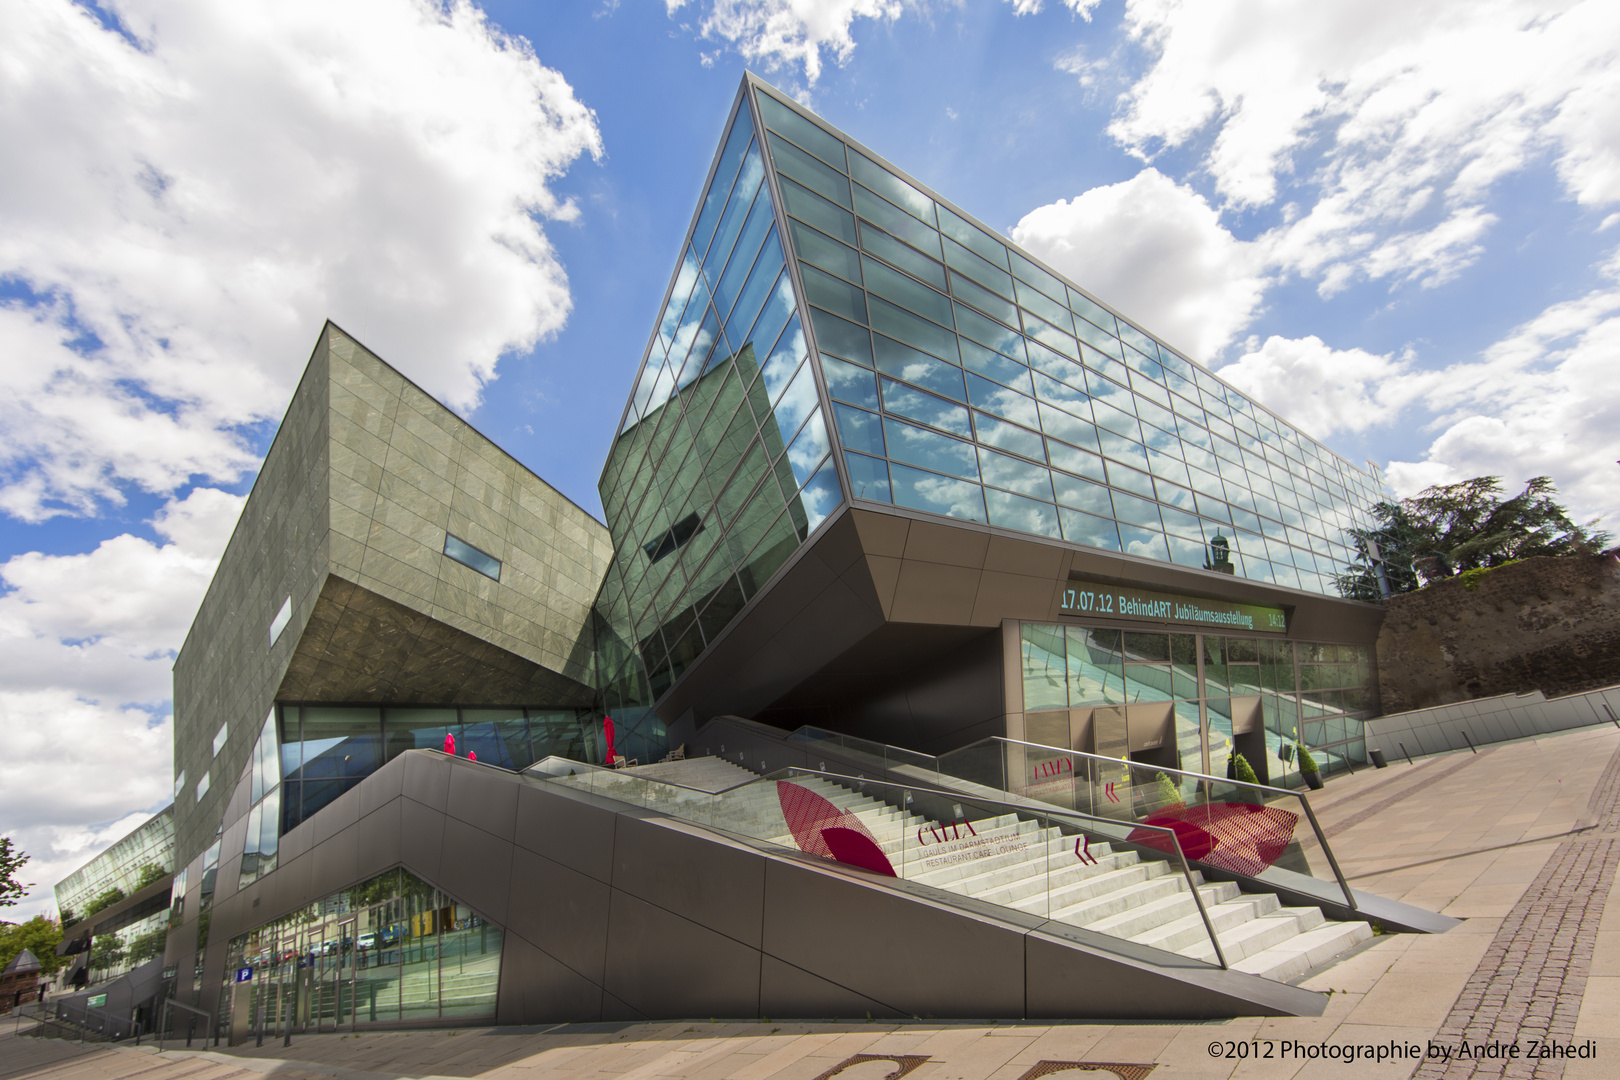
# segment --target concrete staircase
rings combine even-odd
[[[1010,814],[973,822],[971,832],[906,813],[824,777],[805,776],[792,780],[853,815],[874,836],[900,878],[1212,963],[1217,959],[1185,876],[1168,863],[1092,841],[1083,860],[1075,854],[1075,837]],[[1329,921],[1318,907],[1284,907],[1274,894],[1242,892],[1234,882],[1207,882],[1195,871],[1193,878],[1231,968],[1282,982],[1295,978],[1372,938],[1368,923]],[[627,800],[716,827],[796,849],[772,783],[755,783],[757,774],[712,756],[592,775],[597,791],[610,795],[621,786]],[[640,781],[659,781],[710,793],[707,797]]]

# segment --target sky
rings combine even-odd
[[[1613,0],[1310,0],[375,0],[105,0],[9,0],[0,14],[0,612],[0,831],[33,857],[20,876],[38,884],[8,918],[51,910],[49,887],[171,800],[171,665],[324,319],[333,319],[582,506],[601,516],[595,484],[743,71],[748,68],[1354,462],[1374,461],[1394,495],[1487,474],[1512,489],[1547,474],[1576,518],[1620,525],[1620,13]]]

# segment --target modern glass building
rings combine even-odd
[[[1378,476],[1348,463],[879,156],[749,75],[734,100],[639,361],[599,483],[606,524],[592,518],[337,327],[326,325],[175,667],[176,781],[163,986],[216,1016],[236,1040],[253,1031],[676,1015],[999,1014],[990,997],[886,1000],[863,968],[918,911],[901,904],[863,927],[811,932],[848,880],[799,879],[760,914],[732,910],[798,865],[772,848],[705,836],[710,828],[768,841],[789,825],[721,811],[689,816],[714,791],[698,786],[663,802],[591,778],[711,754],[719,772],[883,760],[995,752],[1007,791],[1032,791],[1015,771],[1087,760],[1225,777],[1240,753],[1262,782],[1299,787],[1304,753],[1330,771],[1364,757],[1361,722],[1378,710],[1372,653],[1382,609],[1336,597],[1331,577],[1381,489]],[[1063,929],[1049,991],[1070,1016],[1101,1007],[1085,988],[1142,978],[1169,1016],[1305,1007],[1267,982],[1236,997],[1178,966],[1121,968]],[[1038,999],[1018,920],[1008,924],[1009,1002]],[[915,985],[975,986],[944,971]],[[670,832],[658,807],[690,814]],[[691,998],[694,970],[715,997]]]

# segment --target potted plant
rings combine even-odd
[[[1259,778],[1242,753],[1234,752],[1228,760],[1228,778],[1243,784],[1259,785]],[[1243,788],[1238,795],[1236,801],[1258,805],[1264,803],[1261,793],[1250,788]]]
[[[1322,790],[1324,782],[1320,774],[1318,765],[1306,747],[1302,743],[1299,747],[1299,768],[1304,779],[1310,790]]]

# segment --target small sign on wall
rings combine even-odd
[[[251,966],[244,966],[236,970],[235,977],[235,981],[239,983],[249,982],[252,978],[253,970]]]

